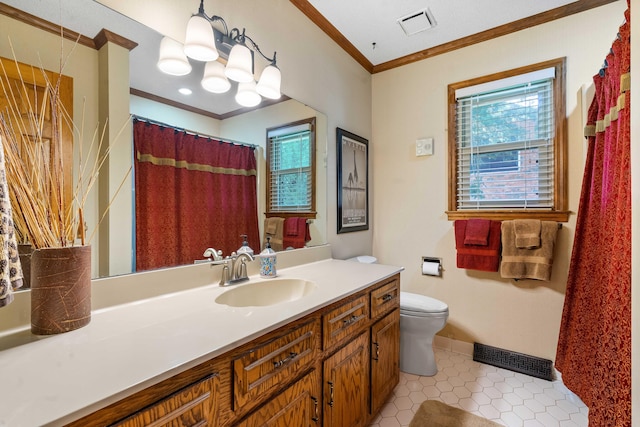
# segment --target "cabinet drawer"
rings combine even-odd
[[[370,292],[371,304],[371,317],[374,318],[379,315],[392,310],[399,306],[400,287],[398,279],[393,279],[393,280]]]
[[[295,374],[314,362],[319,338],[319,321],[313,321],[302,325],[248,352],[233,360],[233,393],[234,397],[233,410],[237,410],[250,402],[266,395],[273,388],[289,381]]]
[[[215,401],[214,391],[217,380],[217,376],[212,375],[207,377],[134,414],[120,422],[113,425],[118,427],[177,426],[208,426],[212,424]]]
[[[308,427],[317,426],[320,419],[320,406],[317,385],[318,372],[312,371],[299,380],[284,391],[276,396],[243,421],[236,426],[239,427]]]
[[[323,316],[323,348],[326,349],[337,343],[347,337],[351,334],[361,330],[365,325],[369,318],[368,294],[363,296],[332,310]]]

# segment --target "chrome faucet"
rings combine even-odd
[[[233,284],[249,280],[248,276],[246,263],[247,259],[252,262],[255,258],[250,253],[243,253],[237,254],[234,252],[226,258],[212,261],[211,266],[223,264],[223,268],[219,285],[222,286]]]
[[[204,253],[203,256],[206,258],[212,259],[214,261],[219,261],[223,259],[221,250],[217,250],[213,248],[207,248]]]

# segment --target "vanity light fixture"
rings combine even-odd
[[[231,80],[237,82],[236,102],[245,107],[252,107],[258,105],[263,97],[271,99],[280,99],[281,73],[276,64],[276,52],[271,59],[265,55],[251,38],[237,28],[229,30],[223,18],[218,16],[209,16],[204,12],[203,0],[201,0],[198,13],[193,15],[188,22],[184,45],[166,36],[161,40],[158,64],[159,69],[167,74],[179,76],[188,74],[192,68],[188,58],[199,61],[206,62],[201,83],[204,89],[213,93],[224,93],[231,89]],[[254,78],[254,58],[256,53],[269,64],[263,69],[258,82]],[[218,61],[219,57],[227,60],[226,66]]]

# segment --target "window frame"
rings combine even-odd
[[[266,159],[266,202],[265,217],[280,217],[284,218],[293,217],[301,217],[311,219],[315,219],[317,215],[316,204],[316,118],[312,117],[280,125],[266,129],[266,151],[265,155]],[[298,126],[309,124],[310,137],[309,140],[310,144],[311,180],[311,210],[305,211],[273,211],[271,204],[271,185],[272,181],[270,157],[271,157],[271,140],[269,137],[269,133],[279,129]]]
[[[498,220],[506,220],[522,218],[528,218],[566,222],[569,218],[567,190],[567,176],[568,172],[567,157],[566,104],[566,57],[555,59],[455,83],[448,84],[448,183],[449,187],[448,196],[448,209],[446,213],[449,220],[476,218],[484,218]],[[458,173],[458,155],[456,133],[456,90],[544,69],[555,67],[555,77],[553,82],[554,104],[554,124],[555,128],[553,145],[554,153],[554,167],[553,176],[554,186],[553,205],[552,209],[544,208],[468,209],[457,209]]]

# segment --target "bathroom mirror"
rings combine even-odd
[[[170,98],[165,94],[154,93],[154,86],[166,88],[170,85],[177,91],[187,80],[173,78],[157,72],[155,65],[159,45],[162,35],[143,25],[92,0],[66,0],[51,2],[35,0],[5,0],[4,4],[91,38],[104,29],[139,44],[129,53],[130,83],[131,90],[130,103],[131,113],[164,123],[225,139],[243,142],[259,146],[258,153],[259,174],[258,179],[258,198],[260,231],[265,210],[265,163],[266,129],[309,117],[316,116],[316,168],[317,172],[316,203],[317,217],[310,226],[312,238],[310,245],[323,245],[327,242],[326,222],[326,185],[327,119],[324,114],[295,100],[284,97],[284,101],[248,111],[242,109],[228,99],[219,98],[215,95],[195,89],[189,99],[173,97],[173,107],[161,101]],[[39,34],[30,27],[29,20],[15,19],[6,14],[0,15],[5,40],[0,43],[0,56],[12,57],[11,49],[6,44],[7,35],[18,49],[37,49],[40,43]],[[180,109],[180,103],[211,113],[208,117]],[[32,65],[38,65],[40,55],[53,55],[57,53],[38,52],[31,61]],[[86,68],[86,72],[97,73],[95,65]],[[197,64],[192,73],[199,81]],[[131,188],[124,188],[122,192],[131,196]],[[99,277],[97,269],[94,265],[92,277]],[[284,78],[294,70],[282,70]],[[110,239],[109,235],[99,235],[98,239]],[[74,43],[66,40],[67,46]]]

